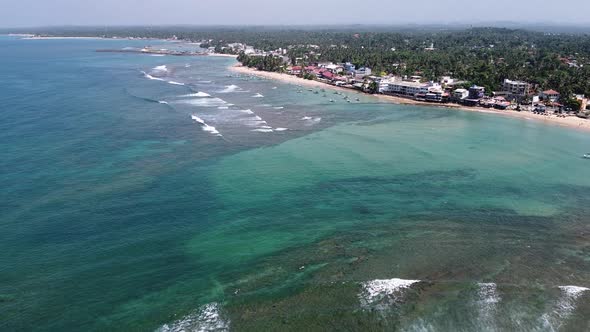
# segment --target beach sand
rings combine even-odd
[[[401,97],[386,95],[376,94],[372,96],[380,100],[395,104],[412,105],[419,105],[433,107],[441,107],[454,109],[463,111],[467,111],[501,115],[524,119],[528,120],[541,121],[548,124],[557,125],[581,130],[590,131],[590,121],[573,116],[562,118],[555,115],[541,115],[526,111],[499,110],[477,107],[470,107],[454,104],[437,104],[419,101]],[[271,72],[261,71],[236,64],[228,68],[233,72],[276,80],[290,84],[311,87],[318,87],[367,95],[367,94],[347,88],[338,87],[318,81],[308,80],[298,77],[286,74]]]

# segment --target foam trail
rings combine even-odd
[[[174,81],[168,81],[169,84],[178,85],[184,86],[186,84],[178,82]]]
[[[176,103],[188,104],[191,105],[203,107],[212,107],[225,106],[229,106],[225,101],[219,98],[196,98],[198,99],[193,99],[176,101]]]
[[[207,93],[198,91],[200,92],[189,94],[179,96],[181,97],[210,97],[211,95]]]
[[[555,305],[554,310],[550,313],[546,313],[542,315],[541,320],[543,327],[553,331],[559,330],[567,318],[573,314],[576,308],[577,300],[580,297],[586,292],[590,290],[589,288],[577,286],[559,286],[561,294]]]
[[[239,86],[235,85],[228,85],[230,86],[225,86],[225,89],[224,89],[219,92],[223,93],[227,93],[234,92],[240,89]]]
[[[153,76],[143,71],[142,72],[144,76],[145,77],[151,80],[165,81],[164,80],[164,79],[156,77]]]
[[[410,280],[395,278],[392,279],[388,279],[380,280],[378,279],[362,283],[362,290],[359,296],[361,306],[366,307],[370,306],[386,298],[392,298],[395,302],[404,290],[409,288],[416,283],[420,282],[420,280]]]
[[[201,307],[199,309],[183,318],[172,323],[170,325],[166,324],[156,330],[156,332],[175,332],[196,331],[200,332],[211,331],[225,332],[230,330],[230,321],[223,318],[219,303],[211,303]]]
[[[162,66],[157,66],[152,69],[153,71],[158,72],[167,72],[169,71],[166,65],[160,65]]]
[[[195,115],[191,115],[191,118],[196,122],[200,124],[202,129],[203,130],[212,134],[216,136],[222,136],[219,131],[216,130],[216,128],[205,123],[205,121]]]
[[[494,320],[496,316],[497,306],[501,299],[497,291],[497,285],[494,283],[478,283],[479,288],[477,294],[476,304],[479,314],[478,322],[481,326],[479,327],[483,330],[488,329],[496,325]]]

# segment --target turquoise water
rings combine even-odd
[[[0,76],[0,183],[0,330],[49,331],[312,330],[493,331],[527,330],[546,331],[586,331],[590,324],[590,242],[588,161],[579,157],[588,150],[589,134],[527,120],[433,108],[392,105],[350,92],[352,104],[335,94],[229,73],[233,59],[208,57],[169,57],[93,52],[101,48],[141,47],[148,43],[168,48],[185,46],[158,41],[26,40],[0,36],[2,72]]]

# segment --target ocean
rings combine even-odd
[[[228,69],[236,60],[222,57],[183,57],[94,52],[98,49],[152,46],[187,49],[197,46],[153,40],[32,40],[0,36],[0,184],[0,331],[327,331],[588,331],[590,327],[590,161],[580,157],[590,151],[589,133],[528,120],[439,108],[387,104],[366,95],[296,86],[233,73]]]

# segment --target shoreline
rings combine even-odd
[[[537,114],[527,111],[506,111],[477,107],[469,107],[456,104],[439,104],[414,100],[406,98],[388,95],[376,94],[369,94],[348,88],[334,86],[323,82],[312,80],[308,80],[298,77],[286,74],[273,72],[260,71],[256,69],[245,67],[238,63],[227,68],[232,72],[249,75],[280,81],[284,83],[310,87],[320,87],[338,91],[346,91],[371,96],[379,100],[393,104],[404,105],[424,106],[451,109],[462,111],[495,114],[528,120],[534,120],[538,122],[585,131],[590,131],[590,121],[573,116],[561,118],[554,115],[543,115]]]

